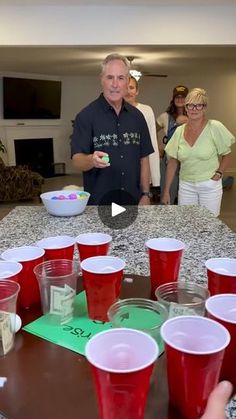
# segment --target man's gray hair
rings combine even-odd
[[[130,68],[128,59],[124,56],[120,54],[116,53],[111,53],[113,54],[109,54],[104,60],[101,65],[101,74],[103,73],[106,65],[110,62],[115,60],[119,60],[123,62],[127,68],[127,76],[129,73],[129,68]]]

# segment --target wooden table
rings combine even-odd
[[[205,262],[209,257],[236,257],[236,234],[201,206],[140,206],[136,222],[127,229],[121,230],[110,230],[103,225],[98,215],[96,206],[87,207],[85,212],[77,217],[55,217],[48,215],[43,207],[37,206],[17,207],[0,222],[0,252],[12,247],[31,244],[45,237],[64,234],[73,236],[90,231],[102,231],[113,236],[110,253],[125,260],[127,264],[125,270],[127,274],[134,272],[140,275],[148,275],[149,271],[148,259],[144,244],[146,239],[154,237],[175,237],[183,240],[186,244],[179,276],[203,285],[207,280]],[[8,381],[2,389],[0,386],[0,410],[11,419],[98,419],[95,392],[88,363],[84,357],[23,331],[17,333],[15,349],[0,360],[0,377],[7,377]],[[181,419],[179,414],[168,412],[168,397],[165,368],[165,357],[161,356],[157,362],[155,378],[151,384],[147,404],[145,419]],[[136,276],[133,284],[124,283],[121,297],[149,297],[149,288],[147,278]],[[22,315],[25,325],[39,316],[40,312],[30,310]],[[227,418],[235,418],[235,398]]]
[[[85,357],[21,330],[16,336],[14,349],[5,356],[0,358],[0,376],[7,378],[7,382],[0,390],[0,411],[10,419],[97,419],[98,415],[94,384],[91,376],[90,367]],[[180,419],[179,415],[168,411],[168,394],[167,390],[165,356],[163,355],[158,359],[155,369],[154,378],[151,383],[146,409],[145,419]],[[123,281],[121,298],[138,297],[149,297],[149,280],[144,277],[133,276],[133,283]],[[28,310],[21,314],[24,325],[41,315],[39,310]]]

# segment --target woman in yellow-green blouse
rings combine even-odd
[[[222,175],[228,167],[230,162],[231,146],[235,142],[235,138],[231,132],[220,122],[215,120],[208,120],[206,117],[208,98],[205,90],[200,88],[195,88],[190,91],[185,100],[185,105],[188,118],[188,122],[177,128],[174,134],[165,149],[169,159],[167,169],[166,178],[162,202],[164,204],[170,204],[170,189],[178,163],[180,161],[180,178],[178,200],[179,205],[201,205],[209,209],[215,216],[219,216],[222,197]]]

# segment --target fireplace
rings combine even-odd
[[[28,165],[30,169],[39,173],[46,178],[54,176],[54,163],[53,142],[53,138],[34,138],[30,139],[14,139],[16,165]]]

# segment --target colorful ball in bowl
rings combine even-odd
[[[85,209],[89,199],[90,195],[88,192],[75,190],[57,190],[59,191],[54,191],[42,193],[40,197],[45,207],[49,214],[56,216],[73,216],[81,214]]]

